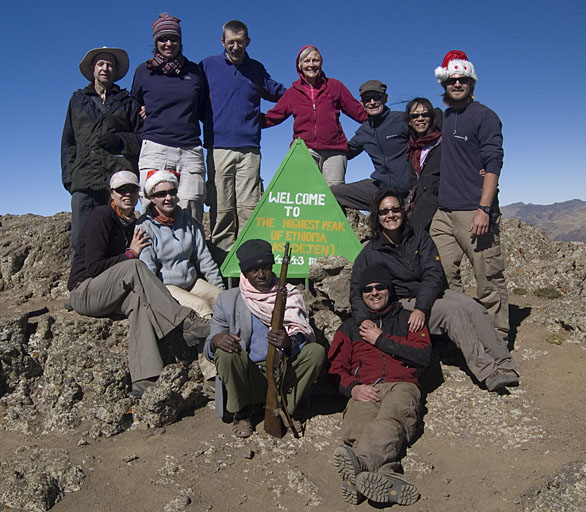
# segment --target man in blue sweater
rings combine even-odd
[[[445,91],[444,101],[448,107],[444,112],[442,131],[442,157],[440,171],[439,208],[432,222],[430,233],[438,249],[450,288],[463,291],[460,273],[460,264],[464,253],[472,263],[477,283],[477,295],[479,300],[487,309],[504,344],[508,344],[509,317],[508,296],[504,274],[504,263],[500,242],[500,227],[501,217],[498,202],[498,180],[503,162],[502,125],[497,115],[487,107],[475,101],[473,94],[477,79],[474,67],[464,52],[453,50],[446,55],[441,66],[435,69],[435,74]]]
[[[403,112],[392,111],[385,105],[388,99],[387,90],[387,85],[377,80],[369,80],[361,85],[359,91],[362,103],[367,113],[368,119],[358,129],[348,144],[348,160],[358,156],[362,151],[366,151],[370,157],[375,169],[370,178],[352,183],[331,186],[332,192],[342,207],[352,208],[362,210],[369,210],[371,199],[383,188],[393,188],[407,197],[411,184],[411,179],[406,154],[409,137],[409,129]]]
[[[256,206],[262,193],[262,184],[260,176],[260,124],[259,119],[261,98],[275,103],[286,90],[283,85],[273,80],[260,62],[249,58],[246,49],[250,42],[247,26],[240,21],[232,20],[223,25],[222,45],[225,51],[219,55],[207,57],[201,64],[209,89],[209,105],[204,123],[204,145],[207,150],[208,182],[208,203],[210,207],[211,240],[217,251],[217,259],[221,261],[231,248]]]

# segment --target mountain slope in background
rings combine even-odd
[[[500,207],[504,218],[517,218],[532,225],[546,233],[551,239],[556,240],[569,242],[574,241],[586,242],[586,202],[578,199],[547,205],[526,204],[522,202],[516,203]]]

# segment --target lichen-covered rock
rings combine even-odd
[[[350,279],[352,268],[352,263],[340,256],[328,256],[317,260],[310,268],[309,277],[312,281],[316,293],[316,297],[327,307],[337,313],[343,315],[349,315],[351,311],[349,297]]]
[[[16,450],[16,456],[0,461],[0,502],[4,508],[13,508],[27,511],[42,512],[47,511],[63,498],[66,493],[79,491],[86,477],[80,467],[72,465],[65,451],[57,449],[42,449],[27,447],[22,447]]]
[[[570,341],[582,343],[586,342],[586,297],[571,297],[565,296],[561,298],[553,300],[535,309],[529,320],[530,321],[539,325],[544,325],[550,333],[557,335],[561,335],[562,338]]]
[[[521,511],[526,512],[548,512],[552,511],[579,512],[586,510],[586,462],[580,461],[573,461],[561,467],[556,473],[541,484],[532,486],[521,495]]]

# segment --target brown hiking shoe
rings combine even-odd
[[[519,386],[519,378],[517,373],[513,370],[499,368],[485,380],[485,385],[488,391],[497,391],[505,387],[512,386]]]
[[[390,475],[374,472],[361,472],[356,479],[356,489],[367,498],[375,502],[383,504],[388,503],[396,503],[400,505],[410,505],[416,502],[420,496],[415,486],[409,483],[398,475]]]
[[[191,311],[183,322],[183,337],[188,346],[195,346],[208,336],[210,331],[210,324],[209,320],[201,317],[194,311]]]

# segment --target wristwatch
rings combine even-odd
[[[491,207],[487,206],[478,206],[478,209],[482,211],[488,215],[490,215],[491,209]]]

